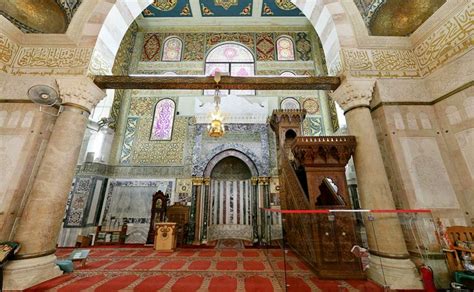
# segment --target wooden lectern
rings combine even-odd
[[[176,248],[176,223],[166,222],[155,223],[155,232],[154,249],[158,251],[173,252]]]

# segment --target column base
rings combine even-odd
[[[63,273],[55,263],[56,259],[56,255],[50,255],[36,258],[19,260],[14,260],[8,263],[4,268],[3,275],[4,279],[3,286],[3,290],[23,290],[45,281],[62,275]]]
[[[416,267],[412,261],[408,259],[395,259],[379,257],[371,254],[369,260],[369,267],[367,275],[372,280],[382,285],[391,287],[389,289],[423,289],[423,284]]]

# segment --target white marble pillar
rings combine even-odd
[[[55,264],[56,258],[54,254],[67,200],[71,185],[89,114],[98,102],[104,97],[105,93],[88,78],[81,78],[66,78],[57,80],[60,96],[62,100],[62,110],[56,121],[44,155],[23,212],[15,231],[14,240],[21,244],[21,248],[15,260],[9,262],[4,269],[4,290],[21,290],[55,277],[62,273]]]
[[[356,137],[357,144],[354,156],[354,162],[356,171],[361,204],[363,209],[396,209],[376,136],[369,105],[371,100],[375,83],[375,79],[346,79],[332,95],[345,112],[349,134]],[[370,268],[368,272],[369,277],[379,283],[388,285],[393,289],[406,289],[422,287],[414,264],[410,261],[400,223],[397,215],[389,214],[376,214],[373,221],[365,220],[370,252]]]

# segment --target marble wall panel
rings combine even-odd
[[[436,139],[432,137],[401,137],[400,142],[408,171],[415,193],[415,207],[420,208],[459,208],[459,204],[453,187],[444,164]]]
[[[138,180],[128,179],[111,179],[108,184],[101,218],[102,226],[109,226],[118,227],[122,225],[125,218],[129,223],[127,234],[126,243],[145,243],[147,236],[150,222],[152,195],[160,189],[165,194],[170,195],[171,199],[171,204],[178,200],[175,196],[175,179],[142,179]]]

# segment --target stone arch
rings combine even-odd
[[[218,153],[218,154],[212,157],[207,164],[203,172],[203,176],[206,177],[210,177],[212,171],[217,164],[223,159],[227,157],[232,156],[237,158],[244,162],[250,170],[251,173],[253,177],[258,177],[259,173],[257,168],[253,160],[248,156],[242,152],[239,151],[234,149],[229,149]]]
[[[92,39],[96,38],[95,44],[91,59],[91,65],[88,73],[94,75],[100,75],[111,74],[111,70],[120,44],[128,28],[134,20],[153,0],[130,1],[126,0],[117,0],[113,5],[107,0],[100,0],[94,7],[91,0],[85,0],[83,5],[87,4],[93,11],[82,26],[82,38]],[[331,75],[336,75],[341,68],[340,53],[342,45],[355,45],[355,34],[348,15],[343,6],[344,0],[328,1],[300,0],[291,0],[305,15],[312,24],[316,31],[321,41],[326,60],[328,71]]]

